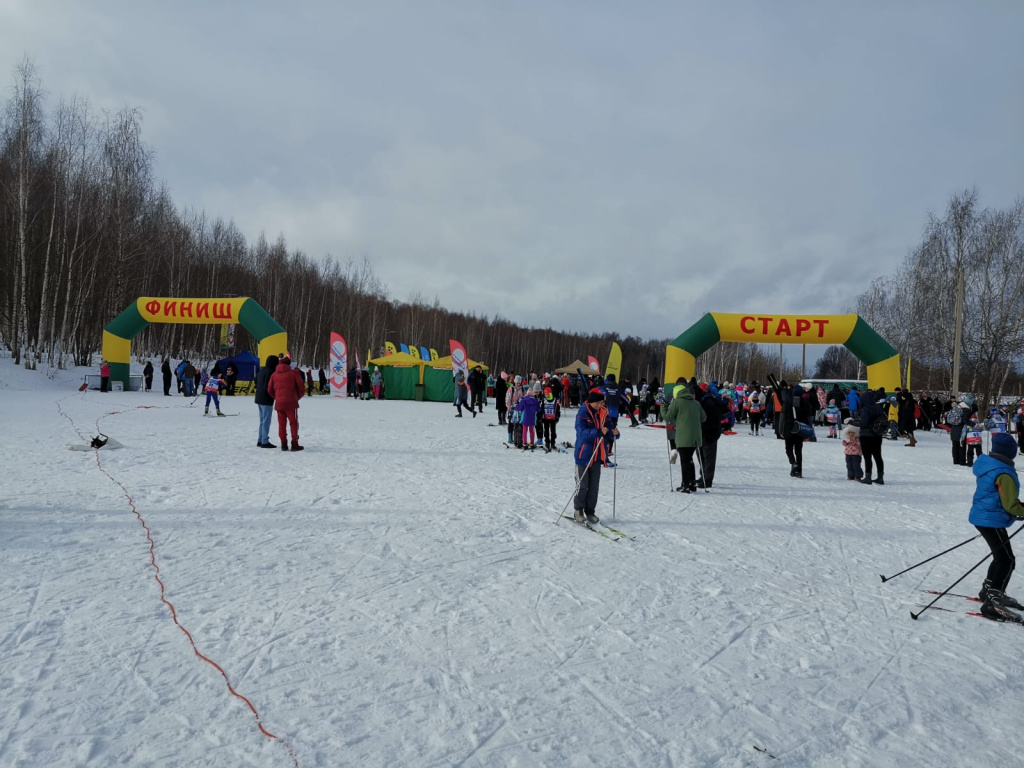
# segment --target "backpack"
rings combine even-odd
[[[953,407],[946,415],[946,423],[951,426],[957,426],[962,424],[963,413],[959,407]]]

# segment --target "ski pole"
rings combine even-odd
[[[977,563],[973,566],[956,581],[940,594],[936,597],[926,606],[916,614],[911,610],[911,617],[916,620],[929,608],[956,586],[993,555],[991,551]],[[1017,535],[1024,527],[1020,525],[1015,532],[1008,537],[1007,541]]]
[[[584,472],[579,475],[573,492],[563,509],[553,523],[557,524],[579,491],[583,478],[589,470],[597,455],[600,443],[595,443],[595,448]]]
[[[703,461],[701,455],[701,447],[703,446],[698,446],[695,452],[697,456],[698,464],[700,466],[702,483],[703,484],[705,493],[709,493],[707,486],[707,479],[705,473],[705,469]]]
[[[976,539],[980,536],[980,534],[972,537],[950,548],[927,559],[909,567],[889,577],[882,575],[880,577],[883,583],[927,563]]]
[[[618,461],[617,450],[615,454],[615,459],[613,467],[613,520],[617,519],[616,518],[616,495],[617,487],[616,480],[617,476],[616,474]]]

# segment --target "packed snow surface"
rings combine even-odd
[[[946,434],[924,433],[915,449],[885,441],[885,487],[848,482],[839,439],[805,445],[803,479],[790,479],[781,441],[746,434],[722,437],[714,489],[691,496],[672,492],[664,431],[655,428],[623,429],[617,470],[604,470],[598,515],[636,540],[610,541],[558,517],[574,489],[571,455],[508,451],[492,405],[480,416],[457,419],[450,404],[305,398],[299,412],[304,453],[257,449],[257,410],[250,397],[222,398],[227,418],[204,417],[202,403],[160,394],[77,392],[84,369],[48,377],[0,360],[0,414],[5,442],[0,505],[0,766],[969,766],[1021,764],[1021,629],[966,615],[977,604],[949,596],[915,622],[909,612],[932,597],[919,590],[946,588],[988,552],[980,539],[886,584],[879,580],[976,534],[966,521],[975,482],[969,469],[952,466]],[[197,655],[159,594],[146,526],[168,599],[202,655],[220,666],[240,700],[217,669]],[[72,451],[100,431],[122,443],[118,450]],[[559,440],[575,441],[572,411],[559,423]],[[977,593],[984,566],[953,591]]]

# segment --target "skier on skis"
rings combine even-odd
[[[1024,605],[1004,593],[1015,566],[1015,560],[1006,530],[1019,518],[1024,517],[1024,508],[1019,499],[1019,480],[1013,461],[1017,453],[1017,446],[1013,438],[1004,432],[992,436],[991,454],[979,456],[972,469],[978,481],[968,521],[977,528],[992,551],[992,560],[979,597],[982,601],[981,614],[987,618],[1024,624],[1024,619],[1017,611],[1024,610]]]
[[[611,434],[618,435],[617,427],[610,430],[606,422],[607,414],[602,390],[595,388],[588,393],[586,400],[581,406],[576,416],[575,473],[577,484],[577,492],[573,502],[574,508],[574,519],[578,522],[598,523],[599,519],[595,513],[599,490],[601,469],[606,457],[605,437]]]
[[[224,416],[219,407],[219,391],[221,386],[227,386],[225,381],[218,373],[207,377],[204,386],[204,390],[206,394],[206,399],[204,415],[209,415],[211,398],[214,403],[216,416]]]

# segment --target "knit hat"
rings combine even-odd
[[[1014,459],[1017,453],[1017,446],[1015,440],[1009,434],[1003,433],[997,433],[991,437],[991,453],[995,454],[999,454],[1009,459]]]
[[[549,387],[545,387],[543,391],[544,395],[547,400],[553,400],[553,390]]]
[[[587,403],[595,403],[604,401],[604,396],[603,392],[599,389],[594,388],[588,394],[587,399]]]

